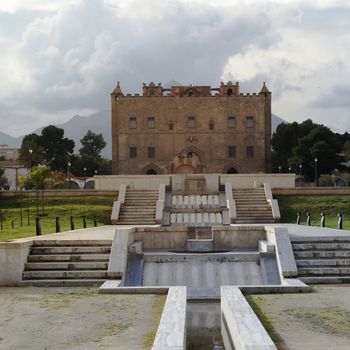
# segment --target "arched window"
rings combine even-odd
[[[152,169],[147,170],[146,175],[157,175],[157,173],[154,169],[150,168]]]
[[[233,91],[230,87],[228,90],[227,88],[227,96],[232,96],[233,95]]]

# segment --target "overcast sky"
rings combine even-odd
[[[0,0],[0,131],[17,136],[52,123],[63,123],[75,114],[88,115],[110,107],[110,93],[119,79],[124,93],[140,92],[143,82],[167,82],[173,79],[182,83],[219,85],[222,80],[239,81],[243,92],[258,92],[264,80],[273,94],[273,113],[288,121],[302,121],[308,117],[337,131],[350,131],[350,0],[133,0]]]

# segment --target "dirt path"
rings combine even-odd
[[[154,335],[158,326],[160,317],[165,300],[165,296],[144,295],[114,295],[98,294],[96,288],[47,288],[22,287],[18,288],[0,288],[0,349],[8,350],[33,349],[39,350],[44,349],[50,350],[57,349],[126,349],[149,349],[152,344]]]
[[[300,350],[321,350],[323,349],[350,350],[350,286],[344,285],[324,285],[314,287],[314,293],[296,294],[262,295],[257,295],[252,297],[270,322],[278,335],[282,338],[281,349]]]

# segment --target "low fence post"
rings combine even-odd
[[[93,217],[94,227],[97,227],[97,221],[96,216]]]
[[[296,224],[299,225],[300,225],[301,220],[301,216],[299,212],[297,212],[297,219]]]
[[[75,229],[74,224],[74,220],[73,216],[70,216],[70,224],[71,230],[74,230]]]
[[[311,215],[308,211],[307,214],[307,226],[311,226]]]
[[[60,218],[58,217],[56,217],[56,233],[59,233],[60,231]]]
[[[13,230],[14,228],[14,222],[15,221],[11,220],[11,226]]]
[[[83,228],[86,228],[87,227],[86,222],[86,217],[84,216],[82,217],[83,223]]]
[[[40,217],[36,217],[36,236],[40,236],[41,234],[41,228]]]
[[[343,228],[343,220],[342,213],[338,213],[338,229],[342,230]]]
[[[320,225],[321,227],[325,227],[325,213],[321,213],[321,220]]]

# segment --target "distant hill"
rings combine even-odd
[[[111,110],[104,110],[87,117],[77,115],[73,117],[65,123],[56,125],[58,127],[63,128],[65,132],[65,137],[75,140],[75,152],[77,152],[81,147],[80,139],[82,139],[89,129],[95,133],[102,133],[107,145],[102,151],[102,156],[111,159],[112,152],[111,149],[112,145],[111,136]],[[20,148],[24,136],[17,137],[13,137],[5,133],[0,132],[0,144],[6,144],[11,148]],[[279,124],[286,121],[273,114],[272,116],[272,133],[274,132]],[[34,131],[31,133],[41,134],[42,127]]]

